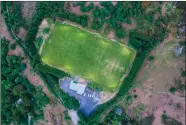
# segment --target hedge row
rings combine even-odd
[[[79,16],[73,13],[70,13],[66,11],[62,12],[64,13],[58,13],[57,16],[62,18],[65,19],[69,20],[70,21],[74,22],[83,26],[84,27],[86,27],[88,24],[88,16],[87,15],[83,15]]]
[[[36,67],[37,70],[38,68],[40,72],[41,70],[41,72],[51,74],[58,78],[70,77],[71,76],[67,73],[53,67],[51,67],[45,64],[39,63],[38,63]]]

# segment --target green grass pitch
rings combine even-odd
[[[90,33],[86,31],[70,25],[68,24],[63,24],[59,21],[56,21],[55,26],[51,34],[44,44],[41,55],[42,61],[47,64],[67,72],[72,75],[76,75],[80,77],[84,78],[90,81],[94,81],[94,88],[99,87],[104,91],[116,91],[119,87],[121,82],[120,81],[122,77],[129,69],[136,55],[136,51],[130,48],[119,43],[108,40],[95,34]]]

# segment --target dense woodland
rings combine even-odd
[[[23,20],[21,14],[20,2],[19,4],[19,2],[15,3],[11,2],[7,2],[6,5],[4,1],[3,3],[2,1],[1,6],[2,7],[1,12],[5,19],[7,25],[7,29],[10,31],[12,30],[16,33],[20,32],[19,31],[19,27],[23,26],[24,22],[23,24]]]
[[[84,2],[76,2],[73,6],[80,6],[80,10],[85,13],[92,12],[93,20],[91,27],[94,30],[99,30],[105,23],[114,30],[117,37],[122,38],[126,36],[126,30],[120,26],[123,23],[131,24],[131,18],[136,19],[137,27],[136,31],[130,31],[129,41],[129,45],[134,47],[137,51],[137,55],[133,63],[133,66],[128,75],[124,80],[118,93],[115,98],[99,106],[96,111],[92,113],[89,117],[85,117],[81,112],[78,112],[80,119],[80,124],[85,125],[89,124],[94,125],[98,125],[102,115],[111,107],[115,104],[127,93],[136,77],[145,59],[151,50],[167,36],[168,31],[167,27],[173,15],[171,11],[166,17],[159,16],[159,19],[154,20],[153,16],[156,12],[150,11],[147,15],[145,12],[146,7],[142,6],[142,2],[118,2],[114,7],[111,2],[101,2],[102,8],[95,6],[91,3],[86,7]],[[21,39],[17,39],[14,34],[18,32],[19,27],[23,26],[18,21],[23,19],[21,17],[19,4],[14,6],[15,2],[1,2],[2,12],[9,32],[11,36],[15,41],[23,50],[25,55],[30,58],[30,63],[34,72],[35,72],[41,77],[48,88],[55,96],[59,98],[66,108],[71,109],[79,109],[79,101],[60,90],[58,84],[58,79],[63,78],[70,75],[64,72],[46,65],[41,62],[35,42],[36,35],[39,29],[38,27],[44,18],[48,17],[54,20],[58,18],[76,23],[86,28],[88,26],[89,16],[85,14],[80,16],[73,13],[71,13],[64,9],[64,2],[37,2],[36,11],[32,18],[30,25],[28,29],[25,41],[21,41]],[[2,122],[8,124],[12,122],[18,123],[19,122],[26,122],[28,116],[24,114],[26,113],[33,117],[32,119],[37,118],[35,112],[32,110],[38,110],[38,117],[42,116],[42,111],[41,109],[48,101],[45,95],[41,93],[41,91],[31,86],[26,78],[21,75],[21,72],[25,69],[24,64],[21,63],[21,57],[13,56],[6,56],[8,49],[8,42],[4,40],[1,51],[2,65],[2,77],[1,75],[3,92],[2,97],[8,96],[2,102],[2,106],[5,106],[2,111]],[[18,106],[14,103],[22,97],[23,104]],[[161,8],[156,8],[156,11],[161,11]],[[10,89],[14,91],[9,92]],[[163,4],[160,1],[159,4]],[[115,117],[111,115],[110,117]],[[12,48],[14,48],[12,44]],[[35,95],[39,96],[32,96]]]
[[[33,85],[31,85],[27,78],[22,75],[22,73],[25,69],[26,68],[26,64],[22,62],[23,58],[19,56],[10,55],[6,55],[9,49],[9,41],[2,39],[1,42],[2,49],[1,50],[1,60],[2,58],[1,65],[1,97],[2,101],[1,102],[2,108],[1,113],[2,119],[2,124],[7,124],[7,125],[11,123],[22,125],[23,124],[24,125],[28,123],[28,120],[30,116],[31,118],[31,122],[36,121],[39,119],[43,118],[43,108],[49,101],[48,97],[42,92],[42,88],[40,87],[35,88]]]
[[[41,91],[41,89],[38,90],[33,87],[29,82],[20,72],[23,71],[26,65],[21,63],[22,58],[17,56],[11,56],[5,57],[8,50],[8,41],[3,40],[2,50],[2,54],[1,56],[3,61],[1,62],[5,65],[2,65],[2,72],[8,74],[3,74],[1,77],[3,85],[8,88],[3,91],[7,93],[10,89],[14,89],[15,93],[14,92],[10,93],[10,99],[14,98],[14,100],[8,105],[7,99],[3,98],[2,105],[6,107],[2,112],[2,123],[7,124],[12,122],[16,124],[23,124],[28,123],[28,114],[34,122],[37,119],[43,119],[43,111],[42,109],[44,105],[48,103],[48,99]],[[13,24],[9,24],[8,19],[9,21],[9,15],[5,18],[5,22],[9,29],[10,36],[15,40],[16,44],[20,46],[23,50],[24,54],[30,59],[30,64],[35,72],[41,77],[49,89],[55,96],[59,98],[66,108],[71,109],[79,109],[79,102],[73,97],[71,97],[60,89],[58,85],[58,79],[69,75],[64,72],[48,66],[41,63],[39,54],[34,42],[38,30],[38,26],[40,25],[43,18],[45,17],[49,17],[53,18],[56,11],[58,11],[59,6],[63,5],[63,2],[53,2],[52,4],[49,2],[41,2],[43,3],[38,2],[37,6],[37,10],[32,18],[30,26],[27,33],[25,41],[23,41],[16,37],[14,29],[12,31]],[[13,2],[2,2],[2,8],[3,16],[6,16],[7,11],[7,7],[9,8],[13,8],[12,4],[16,4]],[[15,86],[15,89],[13,85],[6,85],[7,82],[4,80],[8,80],[10,77],[13,83],[14,82],[22,83],[23,84]],[[15,103],[15,99],[17,102],[21,97],[24,103],[19,106],[15,104],[15,107],[10,107],[10,104]],[[15,49],[13,44],[10,49]],[[18,106],[18,110],[14,108]],[[51,9],[54,11],[47,11]],[[39,101],[40,97],[42,102]],[[10,76],[14,74],[16,76]],[[11,83],[9,80],[7,83]],[[7,111],[9,109],[13,109],[12,110]],[[14,18],[11,20],[15,21]],[[10,73],[7,77],[5,76]],[[52,7],[57,6],[54,8]],[[7,62],[6,60],[7,57]]]

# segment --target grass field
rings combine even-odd
[[[123,45],[116,42],[110,41],[99,36],[95,34],[90,33],[86,31],[70,25],[68,24],[63,24],[59,21],[56,21],[55,26],[52,33],[48,39],[46,40],[41,53],[42,61],[47,64],[68,72],[72,75],[76,75],[91,81],[94,81],[95,87],[100,87],[104,91],[114,91],[118,89],[120,84],[120,79],[126,72],[132,64],[136,54],[136,51],[128,47]]]

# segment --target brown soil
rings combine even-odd
[[[161,121],[161,116],[165,110],[168,116],[182,122],[183,125],[185,125],[185,102],[184,93],[176,92],[172,95],[169,90],[171,86],[174,86],[175,82],[174,83],[174,78],[180,78],[180,68],[185,69],[185,58],[175,58],[175,56],[173,56],[172,51],[173,47],[178,44],[178,40],[173,37],[173,33],[171,32],[165,40],[157,48],[152,51],[150,55],[154,55],[155,56],[155,60],[151,62],[147,60],[145,61],[144,66],[141,70],[136,80],[135,84],[140,86],[135,88],[135,92],[134,93],[134,89],[129,93],[132,95],[136,94],[137,98],[133,100],[132,106],[131,104],[128,109],[132,109],[132,108],[137,106],[137,104],[142,103],[146,105],[146,109],[143,114],[143,118],[153,113],[155,117],[153,124],[154,125],[164,125]],[[182,108],[176,108],[176,103],[180,103],[181,107]],[[181,79],[184,84],[185,82],[185,78]]]
[[[167,2],[164,2],[162,6],[162,16],[165,17],[166,15],[166,6]]]
[[[21,27],[20,29],[19,27],[19,34],[17,36],[23,41],[24,41],[26,36],[26,32],[25,29]]]
[[[25,18],[26,22],[31,22],[29,20],[31,19],[35,11],[36,7],[35,8],[36,2],[32,1],[33,2],[23,1],[25,2],[21,2],[21,6],[22,10],[21,8],[22,12],[22,15],[24,20]]]
[[[93,2],[94,6],[99,6],[99,8],[103,8],[100,4],[100,2]]]
[[[125,23],[122,23],[122,27],[127,31],[133,29],[137,28],[136,27],[136,24],[134,18],[131,18],[132,23],[130,25]]]
[[[101,92],[100,100],[100,104],[102,104],[108,101],[114,97],[117,93],[118,92],[113,93],[105,92]]]
[[[150,4],[152,3],[149,1],[143,1],[142,4],[143,7],[145,7],[149,5]]]
[[[64,113],[63,113],[65,110],[63,106],[59,101],[52,97],[51,99],[50,97],[50,102],[44,109],[44,120],[42,120],[38,121],[38,124],[41,125],[68,125],[64,118]],[[71,121],[69,121],[69,125],[73,125]]]
[[[109,33],[107,37],[109,39],[115,39],[116,38],[115,33],[116,32],[113,31],[109,32]]]
[[[85,14],[80,11],[80,6],[73,6],[73,3],[71,2],[65,2],[65,6],[69,6],[68,7],[68,9],[71,13],[75,13],[77,15],[82,15]],[[69,5],[67,5],[67,4],[68,4]]]
[[[142,115],[142,118],[144,118],[153,113],[155,117],[153,124],[154,125],[163,125],[161,121],[161,116],[165,110],[166,112],[166,113],[169,117],[174,118],[179,121],[185,124],[185,99],[183,98],[178,97],[171,94],[163,93],[155,93],[147,89],[137,88],[135,88],[131,90],[130,94],[132,95],[136,94],[138,98],[134,99],[133,100],[132,106],[131,104],[128,108],[128,109],[132,110],[132,108],[137,106],[137,104],[142,103],[146,105],[146,108]],[[182,106],[179,108],[177,108],[176,105],[178,103]],[[135,93],[134,91],[135,89]],[[130,115],[132,115],[131,113]]]

